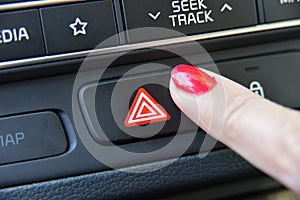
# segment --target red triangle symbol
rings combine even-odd
[[[170,116],[157,102],[144,88],[140,88],[135,98],[127,116],[124,122],[125,126],[129,127],[143,125],[153,123],[155,122],[166,121],[170,119]]]

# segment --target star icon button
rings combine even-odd
[[[77,17],[74,23],[70,24],[69,26],[73,31],[73,36],[76,36],[80,34],[85,35],[86,35],[86,28],[88,24],[88,22],[85,22],[81,21],[81,19]]]

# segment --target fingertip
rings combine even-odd
[[[212,90],[216,89],[217,85],[217,81],[216,77],[214,73],[210,73],[193,66],[187,65],[179,65],[174,68],[171,75],[170,86],[169,84],[170,92],[171,96],[175,104],[195,123],[203,129],[207,131],[210,124],[213,106],[213,101],[211,93]]]

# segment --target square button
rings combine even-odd
[[[266,20],[268,22],[280,21],[285,20],[291,19],[300,18],[300,1],[298,0],[276,0],[278,1],[272,0],[264,0],[264,4]]]
[[[92,49],[108,38],[116,34],[117,33],[115,19],[112,2],[108,0],[102,1],[68,5],[45,8],[41,9],[42,22],[45,34],[46,47],[49,54],[69,52]],[[119,42],[115,40],[109,45],[114,45]]]
[[[38,11],[36,10],[29,10],[25,11],[20,11],[4,13],[0,13],[0,61],[7,60],[45,55],[44,46]]]

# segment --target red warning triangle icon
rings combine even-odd
[[[140,88],[135,98],[127,116],[124,122],[125,126],[129,127],[148,124],[156,122],[165,121],[169,120],[170,116],[157,102],[144,88]]]

